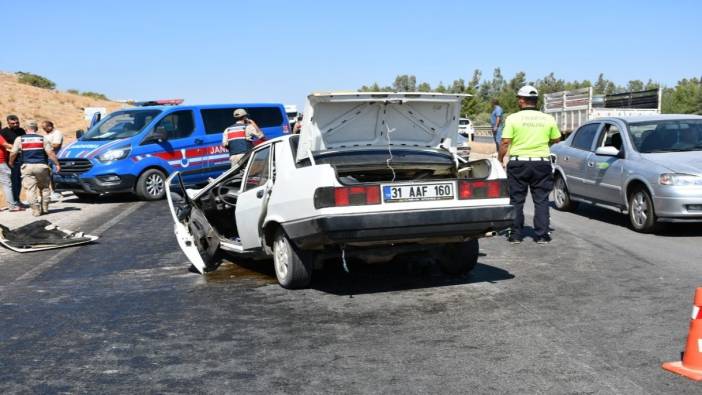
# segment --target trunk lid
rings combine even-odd
[[[448,147],[456,144],[458,133],[458,123],[462,99],[470,95],[429,93],[351,92],[349,93],[316,93],[308,96],[300,136],[300,141],[296,159],[298,162],[309,158],[310,154],[330,150],[341,150],[365,148],[421,147],[426,148],[436,148],[443,144]]]

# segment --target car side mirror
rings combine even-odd
[[[618,157],[620,154],[620,150],[619,150],[612,146],[605,146],[603,147],[598,147],[595,152],[596,155]]]
[[[75,131],[75,136],[76,140],[80,139],[84,134],[84,130],[80,129]]]

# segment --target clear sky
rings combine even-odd
[[[506,79],[524,70],[531,81],[552,72],[566,80],[596,79],[599,72],[621,85],[633,79],[652,79],[671,86],[681,78],[702,76],[702,0],[652,1],[473,1],[414,0],[398,1],[195,1],[30,1],[0,0],[2,19],[0,34],[0,71],[28,71],[50,78],[61,88],[98,91],[114,99],[185,98],[187,103],[271,101],[302,105],[308,92],[323,90],[352,90],[369,83],[391,84],[397,74],[410,74],[433,85],[459,78],[470,79],[474,69],[482,69],[484,77],[491,77],[493,68],[500,66]]]

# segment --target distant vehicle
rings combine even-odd
[[[300,114],[296,105],[285,105],[285,110],[289,121],[290,129],[292,132],[294,126],[297,121],[298,117]]]
[[[260,145],[235,167],[199,190],[185,189],[179,172],[167,179],[167,191],[178,243],[194,266],[202,273],[216,268],[216,257],[221,250],[241,256],[257,258],[272,257],[277,280],[285,288],[305,287],[310,283],[313,269],[329,258],[357,258],[372,262],[386,262],[399,255],[426,255],[434,257],[444,271],[450,274],[466,274],[476,265],[479,251],[478,238],[510,227],[514,213],[507,194],[505,171],[495,159],[464,162],[449,148],[457,133],[457,117],[463,95],[415,93],[326,93],[310,95],[305,112],[308,116],[299,135],[285,136]]]
[[[661,89],[606,95],[594,95],[592,87],[567,91],[563,91],[544,95],[543,111],[555,117],[560,130],[564,135],[568,135],[589,120],[605,117],[624,117],[649,116],[660,114],[661,94]]]
[[[460,135],[466,138],[469,142],[474,140],[475,130],[471,120],[468,118],[459,118],[458,129]]]
[[[146,200],[162,199],[165,195],[165,179],[175,171],[185,169],[195,170],[183,178],[187,184],[205,184],[209,177],[216,177],[231,166],[228,153],[221,143],[223,130],[234,123],[232,112],[237,108],[244,108],[261,128],[267,138],[272,139],[290,132],[288,120],[282,104],[232,104],[187,106],[169,105],[152,106],[148,101],[144,106],[121,109],[102,118],[77,140],[63,148],[58,155],[62,171],[54,175],[57,190],[71,190],[80,198],[109,193],[133,193]]]
[[[558,210],[572,210],[578,202],[594,204],[626,213],[633,229],[640,232],[653,232],[658,222],[702,222],[702,116],[688,115],[657,115],[659,116],[607,118],[586,122],[566,140],[552,147],[552,152],[555,156],[555,176],[554,203]]]

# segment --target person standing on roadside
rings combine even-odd
[[[504,122],[504,112],[497,99],[493,99],[492,102],[493,106],[493,110],[490,115],[490,121],[492,129],[493,137],[495,142],[496,148],[496,153],[499,154],[499,148],[501,143],[501,139]]]
[[[235,167],[238,162],[253,146],[253,140],[264,138],[264,134],[253,120],[249,119],[248,114],[245,109],[237,109],[232,113],[236,121],[235,124],[229,127],[224,131],[223,136],[222,145],[229,150],[231,166]]]
[[[8,165],[9,155],[12,145],[6,141],[2,135],[0,135],[0,188],[8,205],[9,211],[14,212],[25,210],[22,206],[18,205],[16,200],[14,199],[12,191],[11,170]],[[2,127],[2,123],[0,121],[0,128]]]
[[[535,241],[540,244],[550,243],[551,239],[549,232],[550,219],[549,214],[549,194],[553,187],[553,176],[550,155],[550,145],[559,142],[561,135],[554,118],[537,110],[538,92],[535,87],[527,85],[518,90],[517,96],[520,111],[506,118],[499,153],[498,159],[502,164],[505,155],[509,154],[509,161],[506,167],[507,171],[510,202],[515,208],[516,213],[509,238],[510,242],[516,244],[521,243],[523,236],[524,215],[523,208],[528,190],[531,190],[532,198],[535,206],[534,221]]]
[[[24,187],[27,191],[32,213],[35,217],[48,213],[50,200],[50,182],[51,172],[48,164],[49,160],[55,164],[56,171],[60,171],[60,165],[51,145],[45,137],[37,133],[38,125],[34,122],[29,122],[28,126],[26,126],[30,132],[17,138],[14,143],[10,155],[10,165],[18,166],[15,162],[21,152],[23,159],[23,164],[21,165],[22,183]]]
[[[20,123],[19,118],[15,115],[8,115],[6,119],[7,119],[8,126],[0,131],[0,135],[6,140],[6,142],[12,145],[18,137],[25,135],[26,133],[24,129],[20,127]],[[21,168],[22,158],[21,156],[16,159],[15,166],[11,166],[12,197],[21,207],[20,196],[22,187],[21,174]]]
[[[42,128],[46,134],[46,138],[52,146],[54,152],[57,157],[61,149],[63,141],[63,135],[61,131],[55,129],[53,122],[47,120],[42,123]],[[51,200],[55,202],[61,200],[61,195],[55,191],[55,187],[53,179],[53,175],[50,180],[52,193],[51,196]]]

